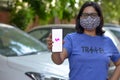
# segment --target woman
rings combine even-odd
[[[120,55],[117,49],[113,43],[111,39],[103,35],[104,33],[103,29],[102,31],[103,23],[103,16],[100,7],[97,3],[93,2],[86,2],[81,8],[77,17],[76,22],[76,28],[77,32],[74,32],[67,35],[66,36],[64,39],[64,41],[63,52],[52,53],[52,59],[54,63],[58,64],[62,64],[66,58],[68,58],[70,66],[70,72],[69,74],[70,80],[107,80],[109,64],[110,64],[110,60],[112,60],[116,67],[116,68],[113,74],[109,79],[110,80],[118,80],[120,76]],[[53,41],[51,40],[52,36],[51,34],[47,39],[48,49],[50,49],[51,51]]]

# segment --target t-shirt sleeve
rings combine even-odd
[[[116,48],[112,50],[114,51],[112,54],[111,59],[113,62],[117,62],[118,60],[119,58],[120,60],[120,54]]]
[[[110,38],[110,44],[109,42],[111,52],[112,52],[111,60],[114,62],[115,62],[119,61],[117,60],[120,59],[120,53],[117,48],[114,44],[112,40]]]
[[[66,35],[64,39],[64,43],[63,48],[65,48],[67,50],[68,58],[70,56],[72,49],[72,41],[69,34],[67,35]]]

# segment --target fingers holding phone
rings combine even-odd
[[[47,46],[50,51],[55,52],[62,52],[63,44],[63,29],[59,28],[53,28],[52,30],[52,34],[51,32],[46,40],[47,40]]]
[[[46,40],[47,42],[47,46],[50,51],[52,51],[52,42],[53,44],[52,38],[52,34],[50,33]]]

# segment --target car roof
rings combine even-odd
[[[67,27],[71,28],[75,28],[75,25],[73,24],[49,24],[47,25],[43,25],[37,26],[28,31],[29,32],[31,32],[33,30],[41,28],[41,29],[44,28],[69,28]]]
[[[0,27],[12,28],[15,28],[13,26],[6,24],[0,23]]]
[[[69,28],[67,27],[71,28],[75,28],[75,24],[46,24],[48,25],[43,25],[37,26],[28,31],[28,32],[32,32],[31,31],[41,28],[39,29],[45,28],[43,29],[48,28],[57,28],[55,27],[60,28]],[[120,26],[119,25],[106,23],[106,25],[105,23],[103,28],[107,29],[109,28],[113,29],[111,28],[120,28]]]
[[[106,23],[105,22],[104,27],[120,27],[120,25],[116,24]]]
[[[55,27],[60,27],[58,26],[62,27],[66,27],[70,26],[74,28],[76,26],[73,24],[50,24],[46,25],[36,26],[37,27],[52,27],[50,28]]]

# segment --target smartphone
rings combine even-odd
[[[63,43],[62,45],[63,41],[63,29],[61,28],[56,28],[52,29],[52,42],[53,40],[52,52],[62,52]]]

